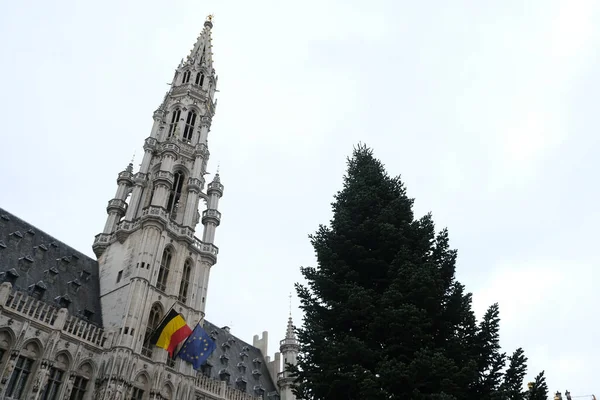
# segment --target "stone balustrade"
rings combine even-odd
[[[74,337],[79,340],[95,346],[101,348],[105,346],[107,338],[106,333],[100,328],[80,318],[68,314],[68,310],[64,308],[60,309],[52,305],[36,299],[21,291],[13,291],[12,286],[8,283],[3,283],[0,287],[0,306],[27,319],[35,321],[46,326],[51,330],[61,330],[65,335]]]
[[[254,396],[231,387],[226,386],[226,382],[212,379],[201,374],[199,374],[196,379],[196,388],[207,394],[214,396],[219,399],[232,400],[262,400],[262,396]]]

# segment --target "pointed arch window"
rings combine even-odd
[[[190,280],[192,265],[192,261],[188,259],[184,264],[182,278],[180,287],[179,292],[179,301],[185,303],[187,299],[188,292]]]
[[[204,82],[204,74],[202,72],[198,72],[200,73],[197,73],[195,81],[196,85],[198,85],[202,87]]]
[[[171,191],[167,205],[167,211],[172,214],[172,217],[176,216],[177,208],[179,205],[179,201],[181,197],[182,190],[184,179],[183,173],[181,171],[177,171],[174,175],[174,181],[173,188]]]
[[[162,308],[159,303],[155,303],[151,308],[146,329],[145,338],[142,349],[142,355],[148,357],[152,356],[153,347],[150,343],[151,336],[153,332],[158,326],[161,320],[163,312]]]
[[[177,126],[177,124],[180,118],[181,114],[181,108],[177,108],[172,112],[172,116],[170,124],[169,123],[168,137],[170,137],[175,133]]]
[[[188,113],[185,127],[183,136],[184,140],[190,141],[192,139],[193,131],[195,126],[197,115],[195,111],[191,109]]]
[[[190,81],[191,73],[189,70],[186,70],[183,75],[182,83],[185,84],[189,82]]]
[[[156,288],[162,291],[165,291],[172,258],[172,251],[170,248],[166,248],[163,253],[159,270]]]

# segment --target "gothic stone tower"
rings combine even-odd
[[[214,244],[215,231],[220,222],[218,203],[224,191],[217,173],[204,191],[206,170],[209,155],[207,139],[216,105],[214,98],[217,82],[212,62],[211,39],[212,18],[209,17],[189,56],[180,63],[164,101],[153,114],[154,122],[150,135],[145,141],[143,159],[138,172],[134,174],[131,163],[117,178],[118,186],[115,197],[109,201],[107,209],[108,216],[103,232],[96,236],[93,246],[99,264],[102,313],[105,330],[114,332],[113,346],[105,365],[112,365],[113,370],[126,372],[132,361],[139,360],[155,370],[150,373],[152,385],[160,385],[158,377],[168,368],[180,375],[182,381],[173,384],[193,387],[192,377],[195,373],[189,364],[167,359],[167,353],[148,344],[149,334],[172,306],[182,314],[191,327],[203,319],[210,271],[217,260],[218,249]],[[202,239],[195,237],[197,224],[201,221],[203,225]],[[200,216],[198,208],[201,201],[207,205]],[[159,392],[159,386],[149,389]],[[188,383],[182,383],[188,377]]]

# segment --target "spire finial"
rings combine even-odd
[[[220,168],[220,162],[219,162],[217,167],[216,174],[217,176],[219,174]]]
[[[291,318],[292,304],[292,294],[290,291],[289,298],[289,315]]]
[[[136,153],[135,149],[130,163],[133,164],[134,164],[135,157]]]
[[[209,29],[213,27],[213,24],[214,14],[209,14],[211,15],[208,15],[205,21],[204,26],[209,28]]]

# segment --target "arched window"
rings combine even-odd
[[[172,112],[171,124],[170,122],[168,133],[168,137],[170,137],[174,134],[177,127],[177,124],[180,118],[181,114],[181,109],[177,108]]]
[[[160,291],[165,291],[169,272],[170,265],[172,257],[172,252],[170,248],[166,248],[163,253],[159,270],[157,282],[156,286]]]
[[[135,400],[139,400],[143,399],[144,393],[149,390],[148,386],[149,380],[145,373],[140,373],[136,378],[131,389],[131,396],[127,397],[128,399]]]
[[[29,377],[33,369],[35,361],[41,356],[41,349],[35,342],[31,341],[24,346],[17,359],[6,390],[4,394],[6,397],[18,399],[22,396],[24,390],[27,385]]]
[[[40,399],[45,400],[53,400],[58,399],[59,392],[62,384],[64,380],[65,371],[69,370],[69,361],[68,356],[64,353],[60,353],[56,356],[54,365],[51,366],[48,375],[48,380],[45,388]]]
[[[191,76],[191,72],[188,70],[184,72],[183,76],[182,83],[185,84],[189,82]]]
[[[204,74],[200,72],[198,74],[197,72],[195,83],[200,86],[202,87],[203,86],[204,78]]]
[[[179,301],[185,303],[187,299],[188,290],[189,286],[191,272],[192,264],[191,260],[187,259],[184,264],[181,283],[179,290]]]
[[[177,210],[175,209],[178,207],[178,203],[181,197],[182,190],[184,179],[182,172],[178,171],[174,173],[174,181],[173,188],[171,191],[167,205],[167,212],[171,213],[175,215]]]
[[[0,368],[3,368],[5,359],[8,359],[9,355],[8,349],[9,350],[12,342],[13,342],[12,338],[10,334],[7,330],[2,330],[4,331],[0,331]]]
[[[145,338],[142,349],[142,355],[147,357],[151,357],[152,355],[153,346],[150,343],[151,336],[153,332],[158,326],[161,320],[163,312],[161,305],[159,303],[155,303],[151,308],[146,329]]]
[[[92,377],[93,369],[89,362],[85,362],[85,363],[77,368],[77,375],[74,376],[72,390],[69,400],[83,400],[85,395],[88,388],[88,384]]]
[[[183,137],[183,139],[189,141],[192,139],[193,131],[195,126],[197,114],[194,110],[190,110],[188,113],[185,127]]]

